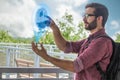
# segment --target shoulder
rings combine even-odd
[[[98,38],[94,38],[93,41],[96,42],[108,43],[112,43],[112,40],[110,38],[106,37],[96,37]]]
[[[112,42],[110,38],[102,37],[98,37],[100,38],[96,38],[91,41],[91,45],[93,45],[97,47],[103,46],[105,49],[105,47],[108,48],[108,47],[112,48]]]

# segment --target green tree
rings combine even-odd
[[[44,44],[55,44],[54,41],[52,32],[47,31],[45,35],[46,36],[44,36],[40,39],[40,43],[41,42]]]
[[[0,42],[11,42],[13,39],[8,33],[7,31],[1,30],[0,31]]]
[[[119,32],[116,36],[116,40],[114,41],[119,42],[120,42],[120,35]]]
[[[56,25],[57,23],[59,28],[60,29],[63,36],[66,40],[76,41],[77,40],[85,38],[87,35],[86,36],[86,31],[84,30],[83,23],[81,22],[78,23],[80,24],[76,24],[72,21],[74,21],[73,18],[74,17],[70,14],[69,14],[66,12],[64,16],[60,17],[62,18],[58,20],[59,19],[56,19],[57,21]],[[0,42],[5,42],[20,43],[31,43],[31,41],[32,41],[34,37],[32,38],[21,38],[17,37],[17,38],[10,36],[7,31],[1,30],[0,31]],[[53,34],[50,30],[46,32],[45,36],[44,36],[40,39],[40,43],[41,42],[44,44],[55,44],[54,42],[53,35]]]
[[[83,23],[82,22],[78,22],[80,23],[75,25],[73,22],[73,16],[70,14],[67,13],[67,11],[63,17],[62,15],[62,18],[60,20],[56,19],[57,21],[58,26],[63,36],[66,40],[76,41],[77,40],[82,39],[86,37],[87,37],[86,32],[83,26]],[[40,39],[40,43],[41,42],[45,44],[54,44],[54,41],[53,36],[51,31],[47,31],[46,35]]]
[[[66,12],[64,16],[63,16],[61,21],[59,20],[57,20],[59,24],[59,26],[63,36],[65,37],[65,39],[74,41],[85,38],[87,37],[86,32],[83,26],[84,26],[82,22],[79,22],[79,24],[75,24],[73,21],[75,20],[73,20],[73,16],[70,14],[69,14]]]
[[[31,43],[32,39],[30,38],[20,38],[18,37],[16,38],[9,35],[8,31],[0,30],[0,42],[13,43]]]

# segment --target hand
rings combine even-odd
[[[45,49],[46,48],[44,48],[42,43],[39,43],[39,44],[41,48],[41,49],[38,48],[38,44],[35,44],[33,41],[32,43],[32,50],[38,55],[45,59],[47,59],[48,55]]]
[[[50,24],[50,26],[53,30],[54,27],[56,27],[56,25],[54,21],[48,16],[46,16],[49,20],[50,21],[45,23]]]

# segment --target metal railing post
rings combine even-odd
[[[35,54],[34,63],[34,67],[36,68],[40,67],[40,60],[39,56],[34,53],[33,51],[33,54]],[[38,78],[39,76],[39,74],[34,74],[34,77]]]
[[[10,49],[8,47],[6,50],[6,66],[9,67],[10,67]],[[10,77],[9,73],[6,73],[6,78],[9,78]]]
[[[2,73],[0,73],[0,80],[2,80]]]

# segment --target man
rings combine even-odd
[[[100,73],[97,69],[95,64],[98,62],[103,71],[106,71],[106,68],[109,63],[111,55],[112,55],[112,44],[110,39],[103,37],[96,38],[99,36],[103,35],[107,35],[105,32],[105,24],[107,20],[108,16],[108,12],[107,8],[103,5],[98,3],[91,3],[85,6],[85,12],[83,20],[85,25],[85,29],[90,31],[90,36],[86,39],[75,42],[70,42],[65,40],[62,36],[59,29],[52,19],[51,18],[51,22],[50,26],[53,31],[53,33],[56,44],[60,50],[61,50],[67,53],[72,52],[76,53],[78,54],[77,58],[73,61],[66,60],[60,59],[55,58],[48,55],[42,44],[41,45],[41,49],[39,49],[36,47],[38,46],[33,43],[32,44],[32,48],[34,52],[46,60],[63,69],[76,73],[75,76],[75,80],[102,80],[101,77]]]

